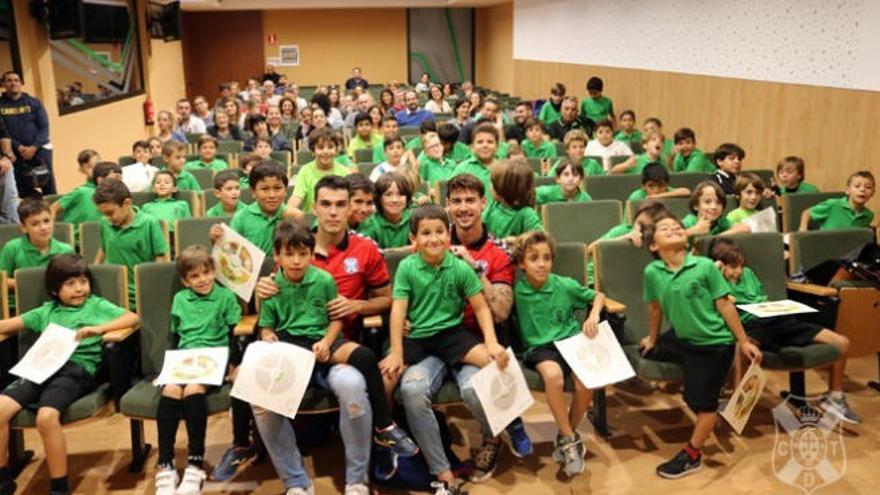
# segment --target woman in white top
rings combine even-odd
[[[449,103],[444,100],[442,92],[439,86],[435,85],[432,85],[429,93],[430,99],[424,106],[425,110],[429,111],[435,114],[438,113],[451,113],[451,108]]]
[[[423,93],[428,91],[430,87],[430,76],[426,73],[422,73],[420,77],[419,82],[415,85],[414,90],[418,93]]]

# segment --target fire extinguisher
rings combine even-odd
[[[149,126],[154,125],[154,107],[151,98],[147,97],[147,98],[143,104],[144,120],[145,125]]]

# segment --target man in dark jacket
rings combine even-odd
[[[49,126],[47,114],[40,100],[23,92],[20,75],[12,71],[8,71],[1,76],[5,91],[0,100],[0,111],[11,139],[15,159],[14,164],[15,178],[20,196],[25,198],[41,194],[56,194],[56,188],[52,165],[52,155],[49,137]],[[41,163],[48,168],[48,177],[45,183],[39,185],[40,192],[35,187],[34,178],[28,172]]]

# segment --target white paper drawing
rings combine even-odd
[[[247,347],[231,392],[231,396],[290,418],[295,417],[310,380],[315,362],[314,353],[310,350],[291,344],[280,342],[254,342]]]
[[[245,301],[249,302],[253,294],[265,256],[264,252],[247,239],[231,229],[226,224],[221,224],[223,234],[213,247],[212,256],[217,267],[215,278]]]
[[[72,330],[53,323],[50,323],[20,361],[8,371],[12,374],[24,378],[37,384],[41,384],[60,369],[71,357],[78,344],[75,338],[76,332]]]
[[[764,389],[766,382],[766,374],[757,362],[753,362],[748,369],[721,414],[739,436],[743,430],[749,419],[754,408],[757,404]]]
[[[777,213],[775,207],[768,207],[745,219],[744,222],[748,224],[752,233],[771,232],[778,232],[777,221]]]
[[[483,368],[472,377],[471,384],[483,408],[493,435],[498,435],[509,424],[515,419],[521,416],[534,402],[518,362],[511,349],[507,348],[508,364],[504,370],[500,370],[494,362]]]
[[[759,303],[737,305],[737,307],[760,318],[818,312],[818,310],[799,302],[786,299],[787,300],[770,301]]]
[[[162,370],[154,382],[156,385],[175,384],[185,384],[222,385],[228,359],[229,347],[212,347],[208,348],[199,348],[180,350],[166,350]]]
[[[574,336],[554,343],[561,354],[577,377],[585,386],[591,389],[596,389],[631,378],[635,373],[607,321],[599,323],[599,329],[597,335],[591,339],[581,332]]]

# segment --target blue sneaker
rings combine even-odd
[[[517,418],[506,428],[510,449],[513,455],[519,458],[522,458],[531,455],[533,452],[533,448],[532,443],[525,429],[524,424],[521,418]]]
[[[223,455],[219,463],[213,470],[211,474],[211,479],[215,481],[225,481],[233,477],[236,473],[240,465],[255,457],[256,453],[253,447],[244,448],[240,447],[230,447]]]
[[[373,451],[372,460],[372,464],[373,474],[380,479],[385,480],[391,479],[396,473],[398,469],[398,456],[389,449],[379,449]]]

